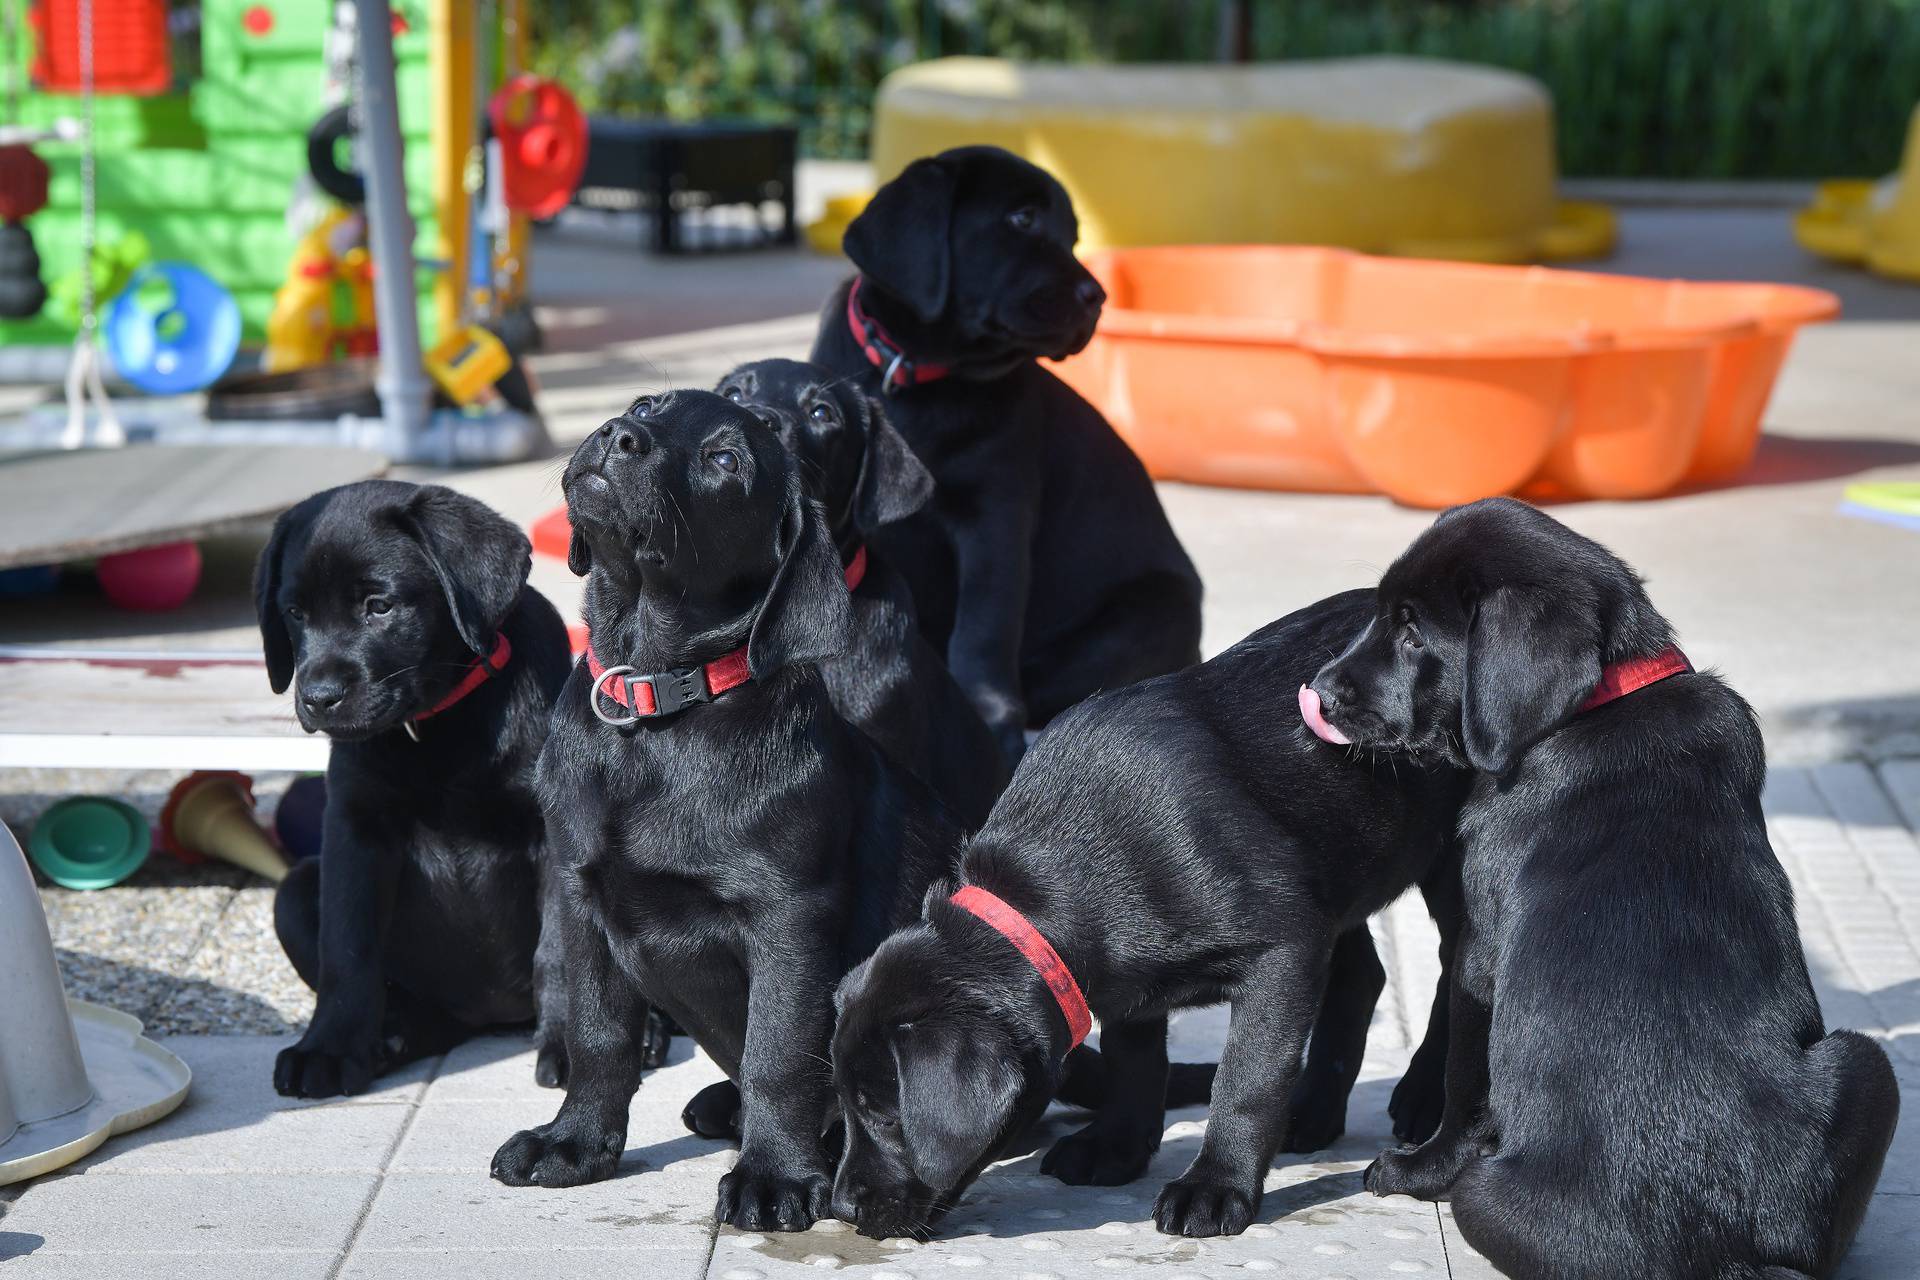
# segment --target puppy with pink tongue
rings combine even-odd
[[[1349,737],[1327,721],[1323,715],[1320,695],[1309,685],[1304,684],[1299,687],[1298,702],[1302,718],[1311,732],[1321,740],[1334,745],[1349,745]]]

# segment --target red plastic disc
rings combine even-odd
[[[496,94],[488,107],[494,133],[501,145],[504,201],[509,208],[537,218],[551,217],[567,204],[578,185],[586,163],[589,124],[572,96],[558,84],[542,77],[524,74],[511,78]]]

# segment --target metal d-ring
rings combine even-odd
[[[903,384],[895,382],[896,375],[905,363],[906,359],[904,351],[896,354],[887,367],[883,376],[883,394],[890,396],[894,395],[902,388]]]
[[[609,678],[633,672],[633,667],[624,665],[607,668],[594,680],[590,690],[590,706],[594,715],[604,723],[613,727],[622,727],[636,723],[641,717],[636,711],[624,719],[616,719],[602,711],[601,700],[604,695],[602,686]],[[621,705],[616,698],[615,705]]]

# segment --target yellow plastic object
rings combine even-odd
[[[371,270],[363,217],[341,208],[331,213],[299,240],[290,259],[286,283],[277,292],[268,321],[263,366],[268,372],[283,372],[323,364],[339,355],[371,355],[375,349]],[[347,323],[336,320],[335,293],[345,289]]]
[[[455,331],[428,352],[424,361],[427,371],[439,387],[458,404],[469,405],[479,400],[511,367],[512,359],[506,348],[496,336],[480,326],[470,326]]]
[[[1863,265],[1879,274],[1920,282],[1920,110],[1918,106],[1911,118],[1901,170],[1881,181],[1837,180],[1821,184],[1812,203],[1794,218],[1795,237],[1806,250],[1824,258]]]
[[[872,190],[829,197],[822,216],[805,227],[805,235],[809,246],[817,252],[837,255],[841,250],[841,241],[848,225],[865,207],[872,197]]]
[[[1539,82],[1513,72],[1429,59],[1382,57],[1232,66],[1052,66],[976,58],[945,58],[902,68],[884,80],[876,98],[873,160],[878,181],[888,180],[917,157],[966,144],[998,144],[1047,168],[1067,186],[1079,215],[1082,249],[1178,243],[1308,243],[1398,255],[1503,262],[1592,256],[1610,251],[1614,237],[1612,214],[1597,205],[1563,205],[1556,199],[1551,100]]]

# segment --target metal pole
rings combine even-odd
[[[414,223],[407,205],[391,28],[392,18],[389,0],[355,0],[358,74],[359,164],[366,186],[368,228],[374,265],[373,286],[379,346],[376,386],[394,451],[410,457],[429,420],[431,387],[423,367],[415,284]]]

